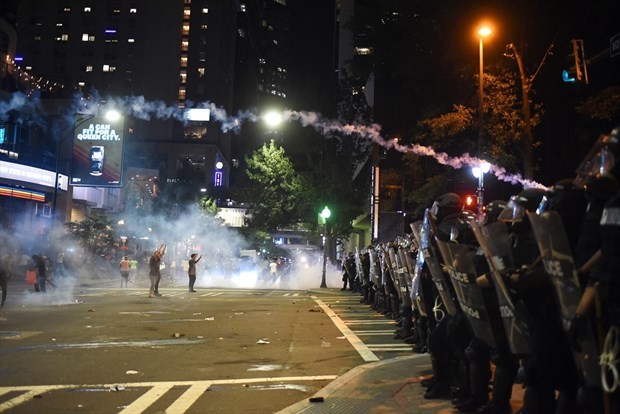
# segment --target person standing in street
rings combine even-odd
[[[36,284],[38,287],[40,292],[46,293],[47,271],[45,261],[43,257],[39,255],[33,255],[32,258],[35,264],[34,269],[36,275],[36,279],[37,283]]]
[[[189,292],[197,292],[194,290],[194,286],[196,279],[196,265],[200,260],[202,256],[195,253],[194,253],[190,255],[188,272],[189,282]]]
[[[121,276],[121,288],[123,287],[123,283],[126,287],[128,287],[128,283],[129,275],[131,267],[131,261],[125,255],[119,263],[120,272]]]
[[[161,277],[160,268],[162,257],[164,256],[166,249],[166,245],[162,244],[154,253],[151,257],[149,261],[149,276],[151,283],[149,294],[150,298],[162,296],[159,292],[158,288]]]

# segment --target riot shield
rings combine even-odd
[[[556,211],[548,211],[540,215],[528,213],[532,227],[541,255],[546,274],[550,277],[556,296],[556,301],[564,330],[568,331],[571,319],[574,316],[581,298],[582,294],[571,250],[561,218]],[[581,336],[580,344],[582,351],[574,354],[577,365],[584,379],[588,385],[600,386],[600,368],[598,362],[598,352],[591,324],[587,321],[587,328],[585,334]]]
[[[451,242],[449,243],[436,239],[437,244],[442,255],[450,276],[460,305],[472,328],[474,335],[485,343],[490,347],[495,347],[495,340],[488,313],[481,289],[476,282],[477,274],[474,262],[475,251],[470,246]]]
[[[404,251],[405,247],[401,246],[396,253],[396,261],[398,265],[397,273],[399,280],[401,292],[401,299],[404,305],[410,308],[412,305],[410,294],[410,285],[411,277],[407,275],[409,275],[408,267],[406,262],[404,259]]]
[[[355,280],[356,279],[360,285],[365,284],[363,268],[361,259],[361,255],[360,251],[358,247],[356,247],[355,250],[355,254],[356,276]]]
[[[504,222],[495,222],[483,227],[474,220],[470,220],[469,223],[484,254],[490,268],[490,280],[496,291],[500,309],[500,313],[512,353],[516,355],[529,354],[529,331],[522,305],[513,301],[512,296],[504,281],[504,277],[508,275],[514,267],[514,261],[512,256],[510,236]]]
[[[449,315],[454,316],[458,310],[450,289],[449,282],[441,268],[441,266],[432,243],[433,237],[431,230],[431,224],[432,218],[429,209],[426,209],[421,235],[421,240],[420,249],[423,253],[425,262],[427,265],[431,275],[431,278],[435,285],[438,291],[438,293]]]
[[[369,249],[370,263],[370,270],[369,268],[370,279],[376,286],[380,285],[380,271],[378,267],[378,262],[375,250],[373,249]]]
[[[400,284],[400,280],[398,276],[398,265],[396,259],[396,255],[394,247],[390,246],[388,249],[387,254],[386,261],[388,265],[388,269],[397,294],[400,301],[404,300],[403,299],[403,293]]]

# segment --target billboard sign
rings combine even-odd
[[[77,115],[74,130],[74,141],[72,157],[71,185],[76,186],[107,187],[120,187],[122,182],[123,128],[123,117],[115,121],[108,120],[104,117],[89,115]]]

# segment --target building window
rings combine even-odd
[[[240,8],[241,12],[246,12],[246,6],[243,2],[241,5],[240,3]]]
[[[93,66],[86,66],[85,68],[85,72],[92,72],[93,70]]]
[[[208,26],[207,24],[201,24],[201,29],[203,30],[207,30]]]
[[[181,84],[185,84],[187,81],[187,75],[186,71],[181,71],[180,74],[180,82]]]
[[[187,66],[188,61],[188,57],[187,56],[183,56],[181,57],[181,61],[180,63],[182,68],[186,68]]]
[[[135,41],[135,39],[131,38],[129,38],[128,41],[128,43],[134,43]]]
[[[185,35],[189,35],[190,27],[191,26],[187,23],[184,23],[182,27],[182,34]]]
[[[179,89],[178,98],[180,100],[185,100],[186,98],[186,92],[185,88],[181,88]]]
[[[274,0],[275,2],[280,4],[286,6],[286,0]]]
[[[71,10],[71,8],[69,7],[64,7],[63,11],[66,12],[70,12]]]
[[[84,12],[86,13],[90,13],[92,11],[91,7],[87,6],[85,7],[84,8]]]
[[[85,42],[93,42],[95,41],[95,37],[94,35],[90,35],[86,33],[82,34],[82,41]]]
[[[57,28],[58,27],[62,27],[63,25],[63,23],[56,23]]]
[[[205,74],[205,68],[203,67],[199,67],[198,69],[199,77],[203,77]]]
[[[110,66],[106,64],[104,64],[103,67],[103,72],[109,72]]]
[[[85,82],[81,81],[79,83],[78,81],[78,85],[81,87],[84,87],[85,86]]]
[[[39,41],[43,38],[39,35],[35,35],[37,36],[34,36],[34,40],[37,41]]]
[[[185,8],[184,11],[184,17],[185,19],[189,19],[191,15],[191,10],[189,8]]]
[[[62,34],[61,37],[61,41],[66,42],[69,40],[69,35],[67,34]]]
[[[189,46],[189,41],[187,40],[182,40],[181,46],[181,50],[183,51],[187,51]]]
[[[137,8],[130,8],[129,13],[132,14],[136,14],[137,12]]]
[[[203,7],[202,9],[202,13],[204,14],[208,14],[209,10],[208,7]]]

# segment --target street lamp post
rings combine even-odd
[[[483,39],[491,34],[492,30],[487,26],[483,26],[478,30],[479,40],[479,118],[478,145],[478,155],[481,156],[481,149],[483,133],[483,117],[484,99],[483,78],[484,74],[483,63]]]
[[[478,184],[476,192],[477,200],[477,216],[478,220],[482,219],[483,210],[484,206],[484,174],[489,173],[491,165],[487,162],[483,161],[477,166],[472,167],[472,173],[474,177],[478,179]]]
[[[322,274],[322,278],[320,288],[327,288],[326,279],[326,272],[327,250],[327,220],[331,215],[331,211],[326,205],[320,214],[324,225],[323,246],[323,253]]]

